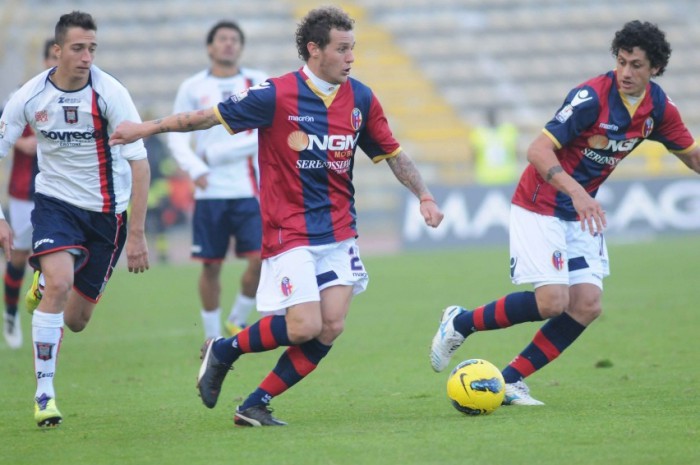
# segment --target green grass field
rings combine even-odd
[[[47,464],[403,464],[567,464],[664,465],[700,463],[700,357],[697,264],[700,260],[696,238],[675,238],[670,242],[611,246],[612,270],[604,295],[604,313],[559,360],[528,379],[534,396],[547,404],[543,407],[502,407],[488,417],[465,417],[452,408],[445,396],[446,373],[435,374],[429,366],[428,351],[442,308],[451,303],[474,307],[517,289],[509,283],[506,249],[460,250],[364,258],[371,277],[370,288],[355,300],[344,333],[326,359],[310,377],[273,402],[277,416],[289,422],[286,428],[234,428],[231,415],[240,398],[247,395],[272,367],[280,351],[244,356],[227,379],[218,407],[210,411],[202,405],[194,387],[202,336],[196,291],[198,266],[156,266],[144,275],[132,275],[119,268],[86,331],[77,334],[65,332],[55,384],[64,422],[57,430],[40,431],[32,420],[33,379],[29,317],[23,319],[25,346],[13,352],[0,341],[0,465]],[[475,334],[459,349],[451,367],[466,358],[484,358],[500,366],[507,364],[529,341],[539,325],[532,323],[494,332]],[[241,264],[227,267],[224,300],[227,307],[236,289]],[[596,368],[597,363],[608,361],[610,367]]]

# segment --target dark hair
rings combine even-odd
[[[56,42],[53,38],[49,38],[48,40],[47,38],[44,44],[43,54],[44,60],[48,60],[50,56],[50,52],[52,47],[56,44]]]
[[[245,45],[245,37],[243,32],[239,25],[236,22],[232,21],[223,20],[215,24],[209,31],[206,38],[206,44],[211,45],[218,30],[223,28],[226,29],[232,29],[238,32],[240,37],[241,45]]]
[[[86,30],[97,31],[97,27],[93,18],[90,14],[78,11],[75,11],[61,16],[55,27],[55,42],[59,45],[63,45],[66,35],[68,29],[74,27],[78,27]]]
[[[631,52],[634,47],[638,47],[644,51],[652,66],[658,68],[657,76],[661,76],[665,70],[671,55],[671,46],[665,37],[665,33],[654,24],[637,20],[633,20],[625,24],[621,30],[616,32],[611,45],[611,52],[616,58],[620,49]]]
[[[310,56],[307,45],[310,42],[316,43],[322,50],[330,41],[330,33],[331,29],[335,29],[345,31],[349,31],[353,30],[354,20],[349,17],[349,15],[339,8],[329,6],[312,10],[303,18],[296,31],[296,44],[299,57],[306,62]]]

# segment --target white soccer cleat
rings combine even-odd
[[[529,388],[523,380],[513,383],[505,384],[505,396],[503,401],[503,405],[512,405],[535,406],[545,405],[544,403],[531,397]]]
[[[22,346],[23,340],[20,322],[20,314],[18,313],[11,315],[5,312],[4,316],[3,335],[8,346],[12,349],[18,349]]]
[[[446,308],[443,312],[438,330],[432,341],[430,357],[431,364],[434,371],[439,372],[443,371],[448,365],[453,354],[461,345],[464,341],[465,337],[454,329],[453,321],[456,316],[466,311],[464,308],[457,306],[451,306]]]

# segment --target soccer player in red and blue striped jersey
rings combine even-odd
[[[223,124],[231,134],[257,128],[259,140],[260,194],[263,225],[262,272],[256,298],[259,311],[270,313],[230,339],[208,339],[203,346],[198,388],[204,404],[211,409],[216,405],[224,378],[236,360],[244,353],[268,351],[281,346],[288,346],[273,369],[252,394],[236,409],[235,424],[243,426],[273,426],[286,424],[271,415],[270,401],[300,381],[315,369],[342,331],[352,298],[365,289],[368,279],[356,242],[357,233],[352,176],[355,153],[358,146],[375,163],[386,160],[396,178],[420,199],[420,211],[428,226],[437,227],[443,216],[415,166],[393,137],[379,101],[368,87],[349,76],[354,59],[353,19],[336,7],[314,9],[302,20],[295,34],[299,56],[307,63],[302,69],[267,81],[208,110],[182,113],[142,124],[123,123],[112,136],[110,144],[122,144],[160,132],[187,132]]]
[[[535,291],[513,293],[470,311],[454,305],[445,309],[431,348],[431,363],[435,372],[446,368],[454,351],[474,332],[498,329],[529,321],[548,320],[537,332],[533,340],[502,372],[507,386],[504,403],[516,405],[543,405],[531,396],[524,379],[558,357],[600,315],[603,278],[609,274],[608,256],[603,234],[606,223],[605,213],[595,197],[599,187],[623,159],[645,139],[661,142],[693,171],[700,173],[700,149],[684,124],[675,105],[658,84],[650,79],[663,75],[672,51],[663,31],[649,22],[631,21],[615,34],[610,49],[617,63],[614,70],[585,82],[570,91],[561,107],[530,146],[528,152],[529,165],[523,173],[512,200],[510,224],[511,277],[514,284],[532,283]]]

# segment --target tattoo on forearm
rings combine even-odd
[[[546,182],[550,182],[554,176],[558,173],[563,172],[563,168],[559,165],[550,168],[547,172],[546,177]]]
[[[400,155],[387,159],[387,161],[395,176],[399,181],[416,195],[420,195],[427,190],[423,180],[420,174],[413,163],[411,159],[404,155]]]
[[[160,118],[153,121],[153,122],[158,128],[158,132],[161,133],[168,132],[169,130],[169,128],[163,124],[164,119]]]

